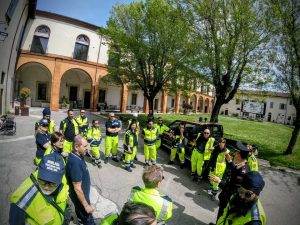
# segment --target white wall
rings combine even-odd
[[[117,86],[108,85],[107,89],[106,90],[106,99],[108,107],[111,105],[116,106],[118,110],[119,108],[120,110],[121,100],[121,87]]]
[[[22,44],[22,50],[30,50],[31,45],[36,28],[41,25],[45,25],[49,27],[50,31],[50,35],[48,43],[47,53],[60,55],[73,58],[73,55],[76,39],[79,35],[83,34],[87,36],[90,40],[89,50],[88,55],[87,61],[96,62],[98,55],[100,43],[100,36],[94,31],[81,27],[71,24],[49,18],[45,18],[37,16],[35,20],[30,20],[30,24],[29,24],[26,37]],[[108,46],[104,44],[101,45],[100,55],[98,63],[107,64],[108,56],[107,54]],[[103,38],[102,43],[106,42]]]
[[[2,98],[0,98],[1,109],[0,114],[4,114],[11,109],[11,104],[13,101],[13,94],[14,74],[14,70],[16,62],[18,48],[21,37],[25,24],[28,13],[28,0],[19,0],[11,20],[9,24],[0,24],[0,31],[8,33],[8,37],[2,42],[0,42],[0,79],[1,77],[2,71],[5,75],[4,83],[0,83],[0,93],[2,89]],[[0,21],[6,21],[5,16],[7,10],[11,1],[0,1]]]

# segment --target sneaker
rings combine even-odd
[[[151,166],[150,165],[147,161],[145,164],[145,168],[147,166]]]
[[[213,196],[213,191],[214,190],[211,189],[207,190],[208,195]]]
[[[125,169],[126,170],[129,172],[132,172],[132,170],[130,166],[126,166]]]
[[[116,158],[112,158],[113,161],[118,162],[120,161],[115,157]]]
[[[133,164],[130,164],[131,169],[132,168],[136,168],[137,167]]]
[[[173,163],[175,162],[170,160],[168,163],[168,165],[170,165],[175,164]]]
[[[108,157],[105,157],[104,162],[106,165],[108,162]]]

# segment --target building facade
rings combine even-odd
[[[262,121],[280,123],[289,125],[293,124],[296,118],[296,110],[292,102],[292,100],[287,93],[269,92],[262,93],[258,92],[248,91],[239,91],[237,95],[227,104],[224,104],[221,109],[221,114],[233,116],[233,115],[238,116],[242,118],[246,118],[262,120]],[[259,114],[251,113],[245,111],[243,112],[243,101],[257,102],[264,106],[263,113]]]
[[[0,1],[0,67],[0,71],[1,75],[0,79],[0,114],[4,114],[12,108],[13,102],[13,85],[14,87],[15,70],[18,56],[21,42],[24,37],[25,30],[28,20],[34,18],[36,6],[36,0],[11,0],[9,1]]]
[[[97,33],[98,27],[78,20],[52,13],[37,10],[35,18],[28,21],[21,47],[21,51],[16,68],[15,82],[13,89],[14,98],[17,98],[19,92],[22,87],[28,87],[32,92],[29,104],[32,106],[41,107],[50,106],[52,110],[57,111],[67,103],[72,108],[85,108],[94,111],[104,106],[110,110],[118,110],[122,112],[131,111],[148,112],[148,104],[141,90],[132,90],[126,85],[118,86],[106,81],[108,56],[108,47],[104,38]],[[178,114],[183,103],[187,103],[192,104],[195,112],[211,112],[214,101],[213,93],[206,89],[206,93],[200,88],[187,97],[183,97],[180,92],[174,93],[160,92],[154,101],[154,107],[155,111],[164,113],[173,111]]]

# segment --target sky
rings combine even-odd
[[[112,6],[118,4],[134,2],[134,0],[37,0],[37,9],[45,11],[51,12],[73,18],[99,26],[104,27],[106,26],[106,21],[108,20]]]

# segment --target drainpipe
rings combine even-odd
[[[102,38],[103,38],[101,34],[100,36],[100,40],[97,59],[96,65],[95,76],[95,82],[97,82],[96,78],[97,76],[99,60],[101,49],[102,42]],[[92,87],[94,88],[94,95],[96,95],[96,86]],[[96,99],[93,100],[96,101]],[[92,108],[94,107],[93,105]],[[94,102],[93,103],[94,105]]]

